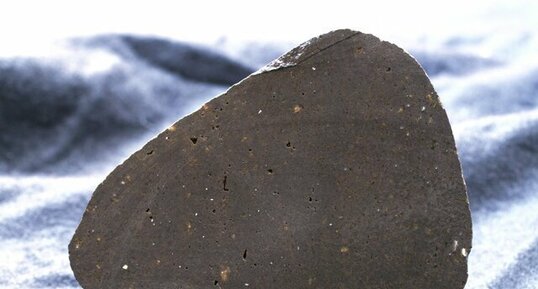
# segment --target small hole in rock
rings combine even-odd
[[[269,174],[273,174],[273,170],[272,169],[268,169],[267,171]]]
[[[225,174],[223,181],[223,189],[224,191],[228,191],[230,190],[226,187],[227,183],[227,177]]]
[[[198,139],[195,137],[191,137],[190,139],[193,144],[196,144]]]
[[[244,260],[246,259],[247,255],[247,249],[245,249],[243,253],[243,256],[242,256]]]

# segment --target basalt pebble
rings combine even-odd
[[[85,288],[180,288],[185,289],[226,288],[289,289],[370,288],[449,289],[463,288],[467,278],[467,258],[471,248],[471,220],[465,186],[449,121],[434,89],[420,65],[399,47],[370,35],[348,30],[338,30],[315,38],[297,47],[171,126],[116,168],[95,191],[69,247],[71,266],[80,285]]]

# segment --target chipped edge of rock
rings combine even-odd
[[[301,44],[290,51],[282,55],[257,71],[251,74],[252,75],[260,74],[271,71],[294,66],[322,51],[330,47],[361,33],[361,32],[354,31],[347,29],[340,30],[336,30],[313,38]],[[328,42],[325,36],[332,33],[338,33],[339,39]]]

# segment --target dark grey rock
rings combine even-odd
[[[463,288],[467,278],[467,256],[471,247],[471,221],[465,187],[448,119],[429,80],[415,60],[399,48],[373,36],[347,30],[339,30],[316,38],[296,48],[256,74],[252,75],[169,128],[114,170],[96,190],[69,247],[71,262],[76,277],[84,288],[279,288],[405,288],[424,289]]]

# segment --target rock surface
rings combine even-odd
[[[313,39],[286,54],[258,73],[249,77],[172,126],[114,170],[96,190],[69,247],[71,262],[76,277],[84,288],[321,288],[463,288],[467,278],[467,257],[471,247],[471,222],[465,187],[449,122],[434,90],[424,72],[414,59],[396,46],[369,35],[347,30],[338,30]]]

